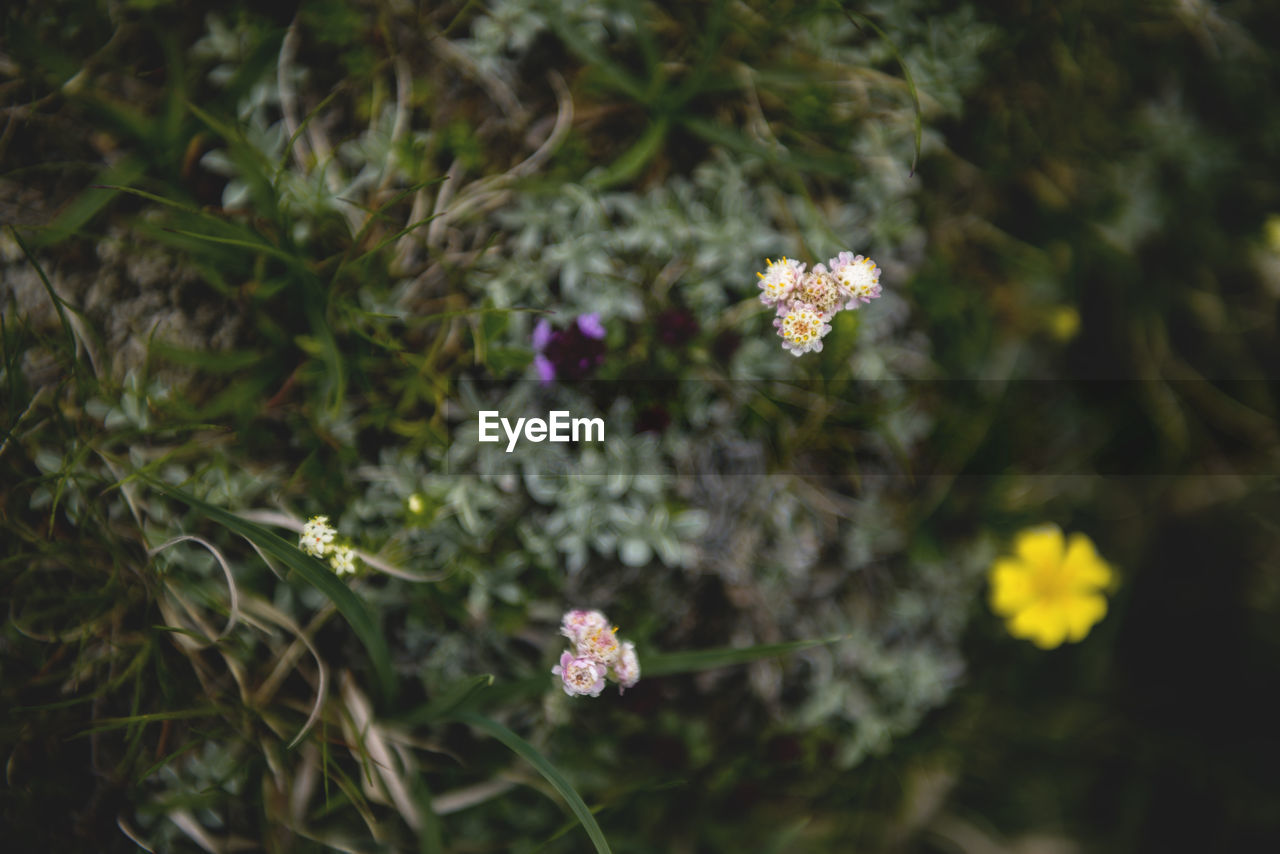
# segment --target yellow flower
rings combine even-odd
[[[1271,214],[1267,219],[1264,225],[1264,230],[1265,238],[1268,248],[1273,252],[1280,253],[1280,214]]]
[[[1048,316],[1047,325],[1050,335],[1059,342],[1068,342],[1078,333],[1081,323],[1081,319],[1077,309],[1069,305],[1061,305],[1052,309]]]
[[[1030,640],[1042,649],[1055,648],[1065,641],[1080,641],[1106,613],[1107,604],[1102,591],[1112,583],[1112,569],[1098,555],[1092,542],[1086,535],[1075,533],[1067,540],[1055,524],[1026,529],[1015,539],[1014,556],[998,559],[989,571],[990,603],[993,611],[1005,619],[1009,631],[1013,636]]]

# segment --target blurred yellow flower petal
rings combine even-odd
[[[1011,559],[1001,559],[996,562],[991,571],[991,581],[990,599],[992,610],[1003,616],[1011,616],[1024,608],[1032,602],[1035,596],[1031,576],[1022,563]]]
[[[1105,614],[1107,609],[1106,599],[1100,595],[1077,596],[1068,602],[1064,611],[1067,625],[1067,636],[1070,641],[1075,642],[1081,640],[1086,636],[1093,625],[1100,621]]]
[[[1050,314],[1048,321],[1048,328],[1051,335],[1060,342],[1066,342],[1072,339],[1078,333],[1081,323],[1080,315],[1077,309],[1072,306],[1057,306]]]
[[[1103,588],[1108,587],[1111,583],[1112,577],[1110,567],[1099,557],[1091,540],[1082,534],[1076,533],[1071,536],[1068,542],[1064,563],[1064,567],[1073,584]]]
[[[1063,549],[1063,534],[1057,526],[1049,525],[1025,530],[1019,534],[1015,542],[1015,554],[1024,562],[1036,568],[1055,566],[1061,562]]]
[[[1274,252],[1280,252],[1280,214],[1271,214],[1267,219],[1264,226],[1265,239],[1269,249]]]
[[[1014,540],[1014,557],[1002,557],[994,562],[989,572],[989,602],[993,611],[1005,619],[1010,635],[1031,641],[1043,649],[1052,649],[1067,641],[1075,642],[1084,638],[1095,624],[1105,616],[1107,605],[1102,592],[1112,584],[1112,569],[1099,556],[1092,542],[1086,535],[1075,533],[1068,540],[1057,526],[1047,525],[1023,530]]]

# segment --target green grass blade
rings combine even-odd
[[[896,45],[880,27],[864,14],[848,10],[840,3],[841,11],[854,23],[855,27],[860,26],[859,22],[864,23],[877,34],[887,47],[901,68],[912,99],[914,110],[914,156],[909,175],[913,176],[918,166],[922,144],[922,112],[916,86],[909,68]]]
[[[168,228],[164,230],[180,235],[201,241],[249,249],[271,255],[292,264],[297,264],[297,259],[288,253],[266,242],[239,238],[222,237],[186,230],[174,228]]]
[[[313,108],[307,114],[287,141],[282,153],[275,165],[275,173],[277,177],[287,168],[289,160],[293,153],[296,142],[312,121],[327,105],[339,95],[343,93],[343,87],[337,87],[332,91]]]
[[[116,191],[91,187],[68,205],[56,217],[39,235],[35,241],[37,247],[42,248],[55,245],[76,233],[108,204],[116,195]],[[93,186],[127,185],[139,178],[145,170],[145,163],[140,159],[130,157],[107,169]]]
[[[208,503],[161,481],[147,479],[154,488],[198,511],[210,519],[253,542],[261,550],[296,572],[307,582],[327,596],[343,616],[366,648],[385,699],[390,703],[396,692],[395,679],[389,649],[370,608],[358,597],[321,561],[301,551],[295,544],[285,540],[257,524],[247,521],[224,509]]]
[[[539,3],[551,28],[571,52],[578,56],[594,74],[600,75],[608,87],[625,94],[637,102],[646,103],[646,88],[639,80],[620,65],[610,60],[608,55],[566,21],[564,14],[551,3]]]
[[[408,225],[385,238],[373,247],[353,259],[350,263],[357,264],[366,258],[375,255],[391,244],[395,242],[405,235],[431,222],[439,216],[439,214],[432,215]]]
[[[19,234],[15,227],[10,226],[10,232],[22,252],[34,269],[53,303],[68,341],[71,357],[74,362],[76,352],[76,339],[64,308],[66,304],[54,289],[42,268]]]
[[[160,721],[181,720],[216,716],[221,713],[216,706],[210,705],[198,708],[115,717],[107,717],[95,719],[93,727],[77,733],[73,737],[80,737],[122,728],[129,727],[135,724],[143,724]]]
[[[644,167],[661,149],[669,130],[670,122],[667,116],[659,116],[651,121],[645,132],[635,144],[616,159],[604,171],[587,178],[584,184],[594,189],[606,189],[631,180],[639,174]]]
[[[402,717],[404,723],[419,725],[428,724],[447,716],[454,712],[482,690],[494,684],[494,677],[488,674],[465,678],[451,685],[425,705]]]
[[[257,351],[243,350],[210,351],[190,349],[171,344],[162,340],[149,341],[149,353],[170,363],[198,368],[202,371],[217,374],[235,373],[263,361],[263,354]]]
[[[642,677],[679,674],[737,665],[790,653],[843,640],[845,636],[830,638],[741,647],[730,647],[665,654],[647,655],[642,662]]]
[[[679,115],[679,120],[686,129],[710,143],[723,146],[729,149],[760,157],[766,162],[803,173],[813,173],[837,176],[848,176],[851,171],[850,159],[847,155],[835,154],[813,154],[775,149],[750,139],[741,132],[688,112]]]
[[[129,194],[184,211],[196,215],[208,215],[197,208],[187,204],[136,188],[115,184],[93,184],[88,188],[93,189],[109,190]]]
[[[506,727],[486,717],[472,713],[463,713],[456,716],[457,720],[475,727],[494,737],[531,764],[556,790],[567,802],[571,810],[582,824],[599,854],[610,854],[611,850],[600,828],[590,810],[568,781],[544,756],[525,740]]]

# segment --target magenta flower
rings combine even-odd
[[[604,339],[606,331],[598,314],[582,314],[565,330],[554,329],[547,319],[540,320],[533,330],[531,342],[535,351],[534,366],[543,383],[549,383],[558,378],[565,380],[583,380],[603,362],[605,351]]]

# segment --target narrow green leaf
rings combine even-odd
[[[186,106],[194,115],[208,126],[216,133],[228,142],[240,140],[244,137],[234,126],[224,123],[188,99],[185,102]]]
[[[494,684],[494,677],[488,674],[464,678],[444,690],[435,698],[423,706],[400,718],[404,723],[419,725],[429,724],[454,712],[482,690]]]
[[[679,115],[680,123],[691,132],[709,142],[757,156],[770,163],[805,172],[847,177],[852,168],[848,156],[829,154],[809,154],[772,148],[749,138],[738,130],[724,126],[695,114],[685,112]]]
[[[344,91],[342,87],[337,87],[316,105],[303,119],[288,140],[278,161],[275,166],[275,170],[277,178],[285,171],[297,140],[311,122],[313,118],[335,98]]]
[[[211,717],[219,714],[217,707],[213,705],[192,709],[96,719],[94,727],[77,733],[75,737],[83,736],[137,724],[204,717]]]
[[[914,175],[919,161],[922,144],[922,113],[916,85],[909,69],[896,45],[880,27],[864,14],[848,10],[837,0],[839,6],[846,16],[857,26],[862,21],[882,39],[901,68],[912,99],[914,110],[914,156],[909,175]]]
[[[199,368],[203,371],[216,374],[233,373],[263,361],[263,354],[258,352],[243,350],[211,351],[193,350],[177,346],[161,340],[155,340],[150,343],[151,353],[172,363]]]
[[[437,177],[417,182],[399,191],[376,210],[369,210],[360,205],[356,205],[370,214],[371,218],[362,227],[352,239],[352,245],[358,245],[377,221],[390,218],[384,212],[423,188],[437,184],[445,180],[445,176],[437,176]],[[348,200],[352,204],[356,204]]]
[[[531,764],[565,799],[574,815],[579,819],[599,854],[610,854],[610,848],[592,813],[568,781],[544,756],[525,740],[506,727],[486,717],[467,712],[456,715],[455,719],[488,733]]]
[[[608,55],[566,21],[563,11],[556,8],[554,4],[541,3],[548,22],[555,33],[578,58],[584,61],[591,71],[602,76],[608,86],[627,95],[638,102],[645,103],[646,89],[636,78],[621,66],[610,60]]]
[[[596,189],[605,189],[632,180],[655,155],[660,151],[670,126],[669,118],[664,115],[652,120],[645,132],[633,146],[621,155],[603,171],[590,176],[583,182],[589,187]]]
[[[76,339],[63,306],[67,305],[61,297],[57,294],[42,268],[21,237],[15,227],[10,226],[10,232],[28,261],[32,265],[53,303],[60,320],[64,333],[67,337],[73,364],[76,357]]]
[[[847,636],[742,647],[730,647],[665,654],[651,654],[643,657],[643,676],[671,675],[737,665],[762,659],[784,655],[801,650],[844,640]]]
[[[209,216],[208,214],[190,205],[136,188],[115,184],[92,184],[89,188],[115,191],[141,197],[157,203],[176,208],[189,213],[197,215]]]
[[[155,489],[181,502],[257,545],[259,549],[284,564],[331,600],[366,648],[385,700],[390,703],[397,692],[389,649],[370,608],[358,597],[329,568],[316,558],[301,551],[295,544],[285,540],[275,534],[224,509],[208,503],[162,481],[146,478]]]
[[[265,253],[289,262],[295,263],[297,259],[288,253],[263,241],[252,240],[237,238],[221,237],[185,230],[173,228],[164,229],[170,232],[202,241],[251,249]]]
[[[36,245],[41,248],[55,245],[76,233],[109,203],[117,193],[112,190],[90,188],[63,209],[35,240]],[[142,175],[145,168],[143,160],[130,157],[104,171],[101,179],[95,186],[127,185]]]
[[[440,214],[434,214],[430,216],[415,222],[386,237],[373,247],[354,258],[350,263],[355,265],[370,256],[376,255],[392,243],[396,242],[405,235],[433,221]]]

